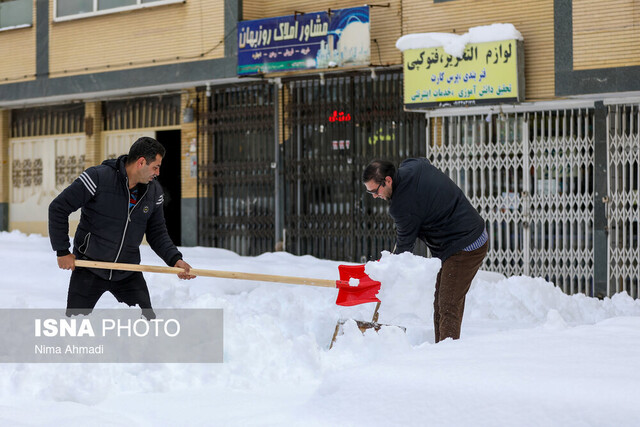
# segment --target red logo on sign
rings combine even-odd
[[[338,113],[338,111],[334,110],[331,116],[330,115],[328,121],[333,122],[340,122],[351,121],[351,115],[348,113],[346,114],[342,111]]]

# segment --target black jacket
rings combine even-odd
[[[146,185],[139,184],[138,200],[135,206],[129,211],[129,189],[125,166],[127,155],[118,158],[104,161],[102,165],[92,167],[83,172],[76,180],[53,200],[49,207],[49,233],[52,247],[60,256],[70,249],[68,216],[81,207],[81,217],[74,239],[73,253],[80,259],[139,264],[140,259],[139,247],[145,234],[147,241],[151,247],[170,267],[183,257],[169,237],[166,227],[163,210],[163,193],[161,185],[155,180]],[[131,272],[91,269],[97,275],[109,280],[120,280],[134,273]]]
[[[396,223],[397,241],[395,254],[413,250],[417,238],[422,239],[429,248],[432,254],[444,261],[450,256],[475,242],[484,231],[485,223],[477,211],[470,203],[459,187],[446,175],[434,166],[425,158],[403,160],[393,179],[389,213]]]

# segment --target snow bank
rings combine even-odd
[[[492,425],[497,414],[518,424],[538,406],[549,409],[552,418],[569,413],[588,424],[640,418],[629,399],[615,400],[631,390],[621,377],[628,378],[640,353],[640,302],[622,294],[601,301],[581,295],[568,296],[541,278],[505,277],[491,272],[479,272],[468,295],[461,340],[433,344],[433,292],[440,261],[410,255],[384,253],[379,262],[366,263],[366,273],[382,282],[380,322],[406,327],[406,333],[393,326],[361,334],[353,321],[347,321],[333,349],[328,348],[338,318],[370,320],[374,304],[349,307],[335,306],[336,289],[206,278],[183,281],[172,275],[146,274],[152,298],[156,308],[224,308],[225,321],[224,364],[1,364],[0,371],[0,422],[11,423],[18,419],[31,423],[78,420],[77,415],[91,413],[101,422],[168,425],[182,417],[193,422],[232,425],[286,425],[302,421],[325,426],[333,423],[386,425],[390,423],[413,424],[422,419],[439,425]],[[58,269],[47,239],[15,233],[0,233],[0,258],[5,268],[0,280],[0,307],[56,308],[65,305],[69,273]],[[225,250],[198,247],[181,249],[190,265],[200,268],[336,279],[338,262],[274,252],[256,257],[242,257]],[[600,408],[611,408],[595,415],[567,402],[587,402],[602,391],[612,399],[600,396]],[[142,247],[143,264],[162,264],[148,247]],[[442,390],[468,409],[464,415],[452,409]],[[603,359],[607,362],[592,383],[579,377],[582,372],[594,373]],[[98,307],[121,307],[110,294],[103,295]],[[575,385],[573,392],[556,379],[564,371]],[[491,416],[483,415],[487,394],[491,398]],[[362,407],[365,417],[351,412],[355,406]],[[552,397],[531,397],[532,389]]]
[[[403,36],[397,40],[396,47],[402,51],[409,49],[421,49],[443,47],[445,52],[456,57],[461,58],[467,44],[499,41],[516,39],[517,40],[523,40],[521,33],[511,24],[492,24],[485,26],[481,26],[470,28],[468,32],[461,35],[446,33],[427,33],[411,34]]]

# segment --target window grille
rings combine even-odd
[[[625,291],[635,298],[640,297],[639,281],[640,273],[640,227],[639,223],[640,217],[639,205],[640,201],[640,177],[638,169],[640,162],[640,113],[638,105],[610,105],[608,109],[607,124],[608,146],[608,184],[607,207],[609,252],[609,273],[608,294]]]
[[[84,117],[85,111],[84,104],[71,104],[67,105],[33,108],[11,110],[11,138],[19,138],[48,135],[54,135],[76,133],[83,133],[85,128]]]
[[[129,129],[154,128],[173,126],[180,126],[180,95],[174,93],[174,95],[151,97],[137,98],[115,101],[107,101],[103,103],[104,131],[112,131]]]
[[[431,118],[429,122],[427,157],[438,167],[446,172],[463,190],[486,220],[490,246],[484,268],[502,273],[508,276],[521,274],[543,277],[553,282],[567,293],[583,292],[590,295],[593,285],[593,143],[593,109],[572,109],[519,113],[459,116]]]

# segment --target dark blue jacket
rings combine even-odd
[[[73,242],[73,252],[78,259],[139,264],[140,260],[139,247],[145,235],[150,246],[170,267],[183,257],[169,237],[166,227],[163,210],[163,193],[161,185],[155,179],[147,185],[139,185],[138,201],[133,208],[129,210],[130,195],[125,166],[127,155],[118,158],[104,161],[102,165],[92,167],[83,172],[76,180],[53,200],[49,207],[49,232],[52,248],[60,255],[68,251],[70,245],[68,216],[81,207],[81,217]],[[109,280],[120,280],[132,274],[131,272],[91,269],[95,274]]]
[[[434,166],[425,158],[409,159],[402,162],[393,178],[389,212],[396,224],[397,241],[395,253],[413,251],[417,237],[423,240],[433,255],[444,261],[450,256],[475,242],[484,231],[485,223],[477,211],[470,203],[460,188],[445,174]]]

